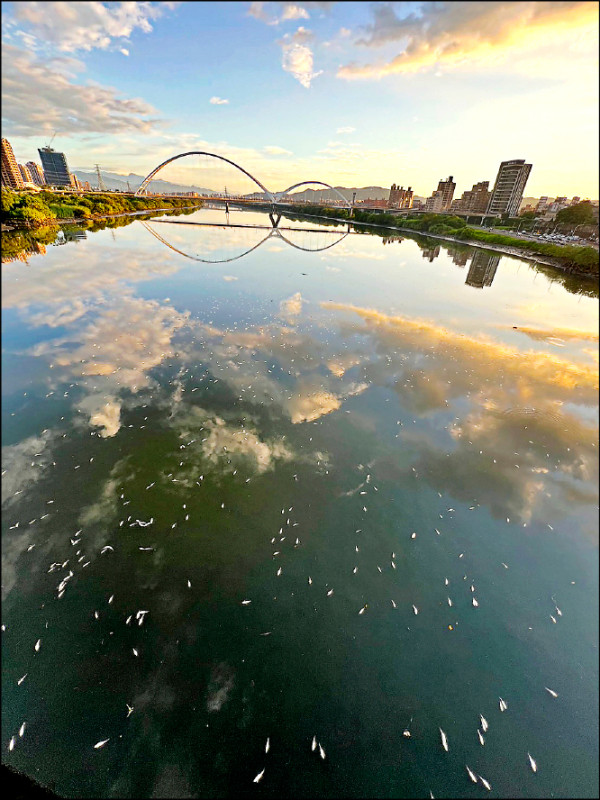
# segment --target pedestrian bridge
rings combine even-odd
[[[336,194],[345,208],[352,209],[352,203],[334,187],[322,181],[316,180],[304,180],[290,186],[283,191],[273,192],[266,187],[261,181],[244,168],[232,160],[220,155],[204,151],[189,151],[175,155],[166,160],[153,169],[145,178],[135,194],[138,196],[147,194],[148,185],[154,180],[160,171],[169,164],[179,159],[191,156],[206,156],[229,164],[246,176],[258,186],[267,201],[274,205],[284,202],[284,198],[293,190],[306,185],[315,185],[327,188]],[[234,199],[229,196],[222,199]],[[242,200],[245,198],[234,198],[237,200]]]

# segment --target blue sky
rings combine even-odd
[[[523,157],[534,165],[525,194],[598,197],[597,2],[508,2],[462,3],[265,2],[3,3],[3,135],[10,139],[18,161],[38,160],[37,149],[57,131],[53,145],[66,153],[71,168],[91,169],[95,163],[115,172],[145,174],[166,158],[192,148],[231,157],[275,190],[307,178],[345,185],[411,185],[419,195],[429,195],[439,179],[454,175],[458,195],[478,180],[494,180],[500,160]],[[161,177],[205,185],[199,159],[183,159],[168,167]]]

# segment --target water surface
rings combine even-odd
[[[3,266],[2,540],[4,761],[70,797],[208,797],[245,795],[327,797],[477,797],[485,790],[470,781],[465,764],[503,797],[594,797],[598,791],[598,300],[566,289],[521,260],[478,249],[372,236],[283,218],[274,232],[267,214],[206,208],[194,214],[83,235]],[[480,714],[490,726],[479,741]]]

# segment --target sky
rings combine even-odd
[[[509,2],[473,2],[2,2],[2,135],[10,140],[18,162],[39,161],[37,150],[55,136],[52,146],[66,154],[70,169],[93,170],[95,163],[112,172],[145,175],[164,160],[190,150],[203,150],[234,160],[273,192],[307,179],[345,186],[411,186],[417,195],[427,196],[451,174],[457,184],[455,198],[480,180],[494,182],[500,161],[522,157],[533,166],[524,195],[598,198],[598,2]],[[252,191],[256,186],[221,161],[187,156],[161,171],[160,178],[204,186],[229,169],[231,191]]]

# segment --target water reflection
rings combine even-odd
[[[440,268],[437,302],[423,308],[421,295],[433,282],[413,241],[383,248],[379,239],[343,233],[344,244],[306,253],[310,231],[280,233],[299,237],[283,259],[272,228],[132,224],[114,238],[96,233],[72,248],[49,248],[28,271],[15,264],[4,269],[3,582],[5,638],[3,731],[11,763],[71,796],[242,795],[260,769],[272,793],[297,796],[465,796],[465,761],[484,774],[503,797],[519,795],[530,775],[525,753],[532,752],[540,766],[535,789],[543,794],[592,796],[596,777],[594,726],[597,522],[597,333],[590,315],[592,300],[560,294],[548,326],[545,278],[531,291],[526,271],[514,277],[513,301],[488,325],[488,296],[458,285],[460,294],[446,293]],[[438,727],[444,728],[461,761],[441,761]],[[218,264],[245,256],[248,270],[232,277]],[[475,730],[482,712],[494,728],[482,749]],[[312,759],[315,734],[328,754]],[[498,694],[508,699],[508,714],[497,713]]]
[[[491,286],[500,260],[500,256],[477,250],[473,256],[465,283],[476,288],[483,288],[487,286]]]
[[[268,230],[267,234],[257,242],[238,254],[225,258],[204,258],[186,253],[172,245],[147,222],[141,224],[156,238],[172,250],[186,257],[199,262],[216,264],[236,261],[253,252],[270,240],[281,241],[293,248],[310,253],[322,252],[334,247],[345,239],[352,232],[348,229],[340,235],[338,231],[307,230],[302,228],[279,227],[281,215],[274,217],[270,214],[271,227],[257,225],[227,224],[225,226],[214,223],[193,222],[179,223],[175,221],[158,220],[154,222],[169,225],[183,224],[201,226],[220,231],[222,237],[226,237],[229,245],[234,238],[239,229],[249,229],[253,231]],[[320,240],[336,237],[333,241],[311,247],[302,246],[290,240],[289,235],[291,231],[304,234],[311,233],[317,233]],[[209,241],[204,246],[208,249],[212,249],[215,244]]]

